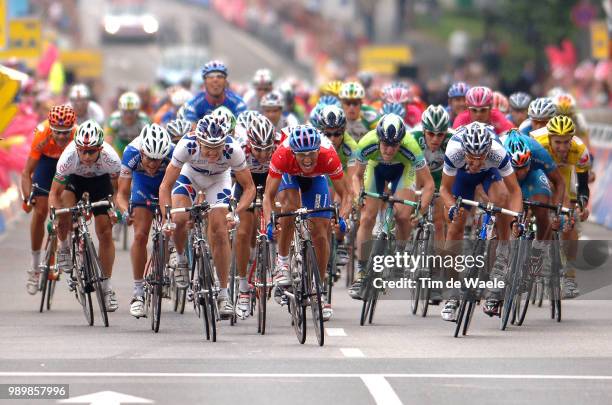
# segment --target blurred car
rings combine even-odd
[[[105,41],[114,40],[155,40],[159,29],[159,21],[148,9],[145,1],[135,1],[113,1],[109,3],[102,22],[103,38]]]
[[[196,81],[200,74],[201,67],[209,60],[209,53],[207,48],[184,45],[165,48],[162,51],[160,62],[156,72],[158,80],[162,81],[168,85],[173,85],[178,84],[184,81]]]

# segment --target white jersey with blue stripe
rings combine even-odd
[[[465,157],[466,153],[464,148],[461,134],[455,134],[449,141],[445,151],[443,173],[449,176],[456,176],[458,170],[467,170],[467,163]],[[513,173],[510,156],[507,152],[502,143],[496,138],[494,138],[491,148],[487,155],[484,163],[480,171],[485,171],[492,168],[498,169],[502,177],[506,177]]]
[[[245,155],[239,143],[231,137],[226,137],[226,143],[221,157],[216,161],[212,162],[202,156],[200,146],[195,136],[184,136],[178,143],[174,151],[171,164],[176,167],[181,168],[185,165],[187,165],[196,172],[206,175],[215,175],[223,173],[231,169],[238,172],[247,168]]]

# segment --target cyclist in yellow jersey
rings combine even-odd
[[[558,165],[566,186],[564,206],[569,207],[572,199],[581,202],[578,212],[580,221],[585,221],[589,215],[587,206],[589,195],[588,179],[591,163],[587,146],[575,135],[576,131],[574,123],[570,117],[563,115],[558,115],[550,120],[545,128],[532,132],[536,139],[550,154]],[[563,298],[574,298],[580,294],[575,279],[575,269],[569,263],[565,269]],[[562,233],[563,240],[578,241],[578,230],[572,227]],[[575,257],[576,244],[572,243],[568,247],[566,254],[569,261]],[[571,185],[572,173],[575,169],[578,183],[576,196]]]

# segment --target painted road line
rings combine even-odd
[[[331,337],[346,336],[348,336],[347,335],[343,328],[325,328],[326,334]]]
[[[345,357],[360,358],[361,358],[365,357],[365,355],[360,349],[356,348],[340,348],[341,351]]]
[[[385,377],[381,375],[368,375],[360,377],[364,383],[377,404],[380,405],[402,405],[401,401]]]

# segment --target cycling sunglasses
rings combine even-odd
[[[51,127],[51,131],[56,134],[67,134],[71,132],[72,132],[73,129],[72,128],[66,129],[59,129]]]
[[[336,131],[324,131],[324,134],[328,137],[340,137],[344,135],[344,130],[338,130]]]
[[[307,152],[293,152],[294,155],[303,159],[307,159],[308,158],[313,159],[317,156],[318,152],[319,151],[311,151]]]
[[[261,147],[253,145],[251,145],[251,149],[256,152],[263,153],[272,151],[272,150],[274,147],[274,145],[272,145],[265,147]]]
[[[361,100],[342,100],[342,104],[349,106],[359,106],[362,104]]]
[[[477,113],[481,113],[486,112],[490,110],[490,107],[485,107],[479,108],[473,107],[469,107],[469,110],[472,112]]]
[[[102,150],[100,149],[102,148],[89,148],[87,149],[79,149],[79,153],[80,153],[84,155],[94,155]]]
[[[210,73],[204,76],[206,77],[203,78],[207,79],[209,78],[212,79],[221,79],[221,78],[225,79],[226,77],[226,75],[222,73],[218,72],[220,73]]]

